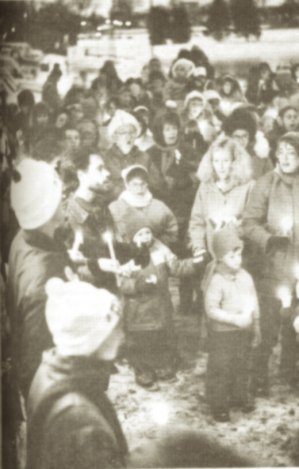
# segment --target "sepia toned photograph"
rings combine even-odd
[[[0,180],[1,202],[0,227],[1,400],[1,469],[62,469],[299,467],[299,0],[0,0]]]

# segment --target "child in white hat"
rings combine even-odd
[[[205,307],[208,320],[209,331],[208,346],[209,353],[207,369],[207,395],[213,416],[218,421],[229,421],[229,408],[240,408],[245,412],[253,411],[253,405],[249,400],[248,387],[249,381],[248,364],[252,345],[257,345],[260,339],[259,322],[259,309],[257,295],[252,278],[242,267],[242,255],[243,243],[239,238],[237,232],[232,228],[227,226],[214,233],[212,244],[213,253],[215,260],[214,269],[205,291]]]

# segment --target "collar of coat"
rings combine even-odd
[[[56,239],[51,238],[45,234],[37,230],[24,230],[23,232],[25,241],[32,246],[45,251],[64,251],[65,248],[63,244],[59,243]]]
[[[96,215],[103,211],[106,212],[107,210],[107,203],[104,197],[99,194],[92,202],[88,202],[81,198],[75,196],[69,201],[68,208],[70,210],[72,219],[75,219],[78,224],[84,224],[89,216]]]
[[[274,171],[279,177],[286,185],[292,186],[297,182],[299,182],[299,171],[298,169],[295,173],[289,174],[283,173],[280,169],[278,165],[277,165]]]

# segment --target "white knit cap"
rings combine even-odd
[[[127,179],[131,172],[137,169],[143,171],[147,177],[148,175],[148,171],[146,167],[142,165],[136,164],[135,164],[127,167],[122,170],[121,175],[124,181],[126,182]]]
[[[172,73],[175,77],[178,66],[179,67],[184,67],[187,73],[187,76],[191,76],[195,68],[194,64],[193,62],[189,60],[184,58],[180,58],[173,64],[172,69]]]
[[[55,213],[61,200],[62,194],[62,183],[53,167],[47,163],[42,161],[38,161],[28,158],[24,158],[16,168],[21,177],[18,182],[13,181],[11,185],[11,204],[20,225],[22,229],[35,229],[40,227],[49,221]]]
[[[184,108],[186,109],[188,106],[191,100],[196,99],[202,100],[205,105],[205,99],[204,94],[196,90],[192,90],[194,91],[189,92],[186,97],[184,103]]]
[[[107,339],[118,323],[121,315],[120,304],[116,296],[104,289],[99,289],[88,283],[77,280],[66,282],[58,278],[51,278],[46,285],[46,291],[48,298],[46,305],[46,318],[49,329],[53,337],[54,343],[58,350],[59,354],[66,356],[88,356],[95,352],[103,343]]]
[[[220,95],[216,90],[210,89],[209,89],[204,91],[204,96],[207,101],[214,99],[222,100],[221,99]]]
[[[136,132],[136,137],[140,135],[141,131],[141,127],[139,123],[135,117],[131,114],[125,111],[121,110],[117,110],[108,126],[108,134],[110,138],[112,138],[115,132],[121,128],[122,127],[127,125],[131,125],[135,128]]]

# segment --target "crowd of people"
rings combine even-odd
[[[36,103],[32,93],[25,89],[18,94],[18,105],[7,104],[2,92],[1,139],[1,192],[2,202],[1,289],[7,301],[1,303],[4,392],[5,407],[18,423],[26,414],[27,428],[27,469],[121,467],[127,464],[127,444],[113,407],[105,395],[119,347],[134,371],[137,384],[151,391],[159,380],[173,382],[179,362],[170,277],[178,277],[179,314],[196,314],[200,321],[199,341],[205,344],[208,355],[206,375],[206,400],[216,421],[229,422],[231,409],[237,408],[246,413],[253,411],[256,397],[270,394],[269,361],[274,347],[280,340],[280,381],[298,392],[299,278],[299,65],[278,67],[275,73],[267,63],[256,64],[249,72],[245,87],[238,76],[219,75],[200,48],[180,51],[167,73],[159,59],[153,57],[143,68],[138,77],[121,80],[112,61],[106,61],[89,89],[74,84],[65,96],[60,96],[57,86],[62,73],[56,64],[43,87],[41,100]],[[7,457],[12,461],[17,424],[8,429]],[[239,459],[236,465],[247,465]]]

